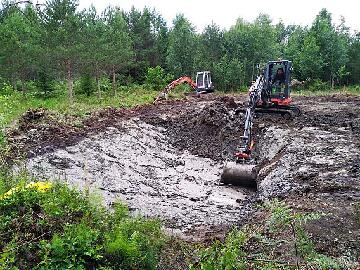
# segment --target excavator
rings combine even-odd
[[[235,112],[236,114],[243,113],[245,114],[244,130],[240,148],[234,155],[235,161],[227,163],[224,168],[221,177],[221,183],[250,187],[255,187],[259,169],[257,167],[253,154],[255,143],[253,139],[252,128],[255,114],[260,113],[265,113],[280,114],[286,119],[290,119],[301,114],[300,108],[291,104],[292,100],[290,96],[291,89],[290,84],[291,80],[292,62],[287,60],[269,61],[264,69],[249,88],[249,99],[245,110],[238,108]]]
[[[154,103],[162,99],[167,99],[168,94],[177,86],[181,84],[186,83],[192,87],[196,93],[197,94],[207,93],[215,91],[214,90],[214,86],[212,82],[211,73],[210,71],[200,71],[202,72],[197,72],[196,77],[196,81],[194,82],[191,77],[187,76],[184,76],[179,78],[175,80],[170,83],[163,89],[155,100]]]

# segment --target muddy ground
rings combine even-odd
[[[213,94],[197,98],[144,106],[132,109],[107,109],[94,113],[79,124],[73,125],[71,119],[60,119],[47,111],[29,111],[20,122],[17,129],[9,131],[12,155],[17,157],[23,154],[27,157],[25,167],[36,176],[46,178],[57,178],[82,188],[88,187],[102,194],[107,205],[118,199],[126,201],[132,211],[146,216],[162,218],[168,230],[187,239],[200,240],[223,236],[229,227],[256,221],[257,211],[254,205],[259,202],[276,197],[282,198],[300,212],[320,212],[327,215],[306,225],[318,250],[333,256],[346,256],[354,260],[360,259],[360,225],[356,222],[354,205],[360,201],[360,98],[354,96],[294,97],[294,103],[302,108],[302,115],[292,120],[287,120],[279,116],[258,114],[255,120],[254,130],[256,134],[256,161],[260,169],[257,190],[221,185],[219,181],[221,171],[226,161],[231,160],[238,145],[242,130],[243,115],[235,115],[233,109],[244,104],[246,96],[221,97]]]

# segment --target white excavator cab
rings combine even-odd
[[[196,79],[196,84],[197,92],[213,92],[214,90],[214,85],[213,85],[210,71],[204,71],[200,72],[197,72]]]

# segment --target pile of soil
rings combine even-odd
[[[195,108],[179,115],[178,117],[169,119],[153,118],[149,118],[141,117],[148,123],[166,128],[166,133],[172,145],[181,150],[186,150],[196,155],[213,159],[217,161],[221,161],[232,158],[235,150],[239,145],[244,117],[242,116],[235,116],[233,109],[237,107],[237,105],[232,98],[231,100],[221,98],[201,108]]]

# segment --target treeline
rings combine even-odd
[[[191,22],[182,15],[176,16],[170,29],[164,19],[156,10],[147,8],[141,11],[134,8],[127,12],[117,8],[108,8],[100,15],[93,6],[85,10],[78,10],[78,0],[49,0],[43,5],[35,5],[28,3],[24,5],[3,1],[0,10],[0,77],[13,85],[14,89],[26,91],[26,87],[20,87],[28,80],[36,81],[47,91],[49,81],[67,79],[69,97],[73,99],[73,83],[75,79],[82,78],[99,82],[101,78],[106,77],[112,81],[112,90],[115,94],[118,85],[125,85],[133,83],[144,84],[149,68],[159,66],[165,70],[166,78],[174,78],[185,75],[192,75],[199,70],[211,70],[217,88],[225,90],[235,89],[249,84],[256,74],[256,66],[278,58],[291,59],[294,65],[294,77],[299,80],[321,80],[332,85],[355,84],[360,83],[360,32],[352,33],[346,25],[344,20],[338,25],[334,24],[330,13],[324,8],[315,18],[311,26],[285,25],[281,22],[274,24],[268,15],[261,14],[251,23],[239,18],[229,30],[223,30],[214,23],[207,26],[202,33],[197,33]]]

